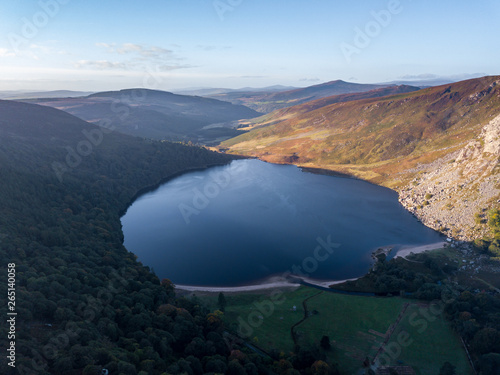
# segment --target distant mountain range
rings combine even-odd
[[[494,181],[498,180],[497,160],[500,155],[500,76],[474,79],[416,91],[409,89],[407,93],[363,99],[359,93],[353,96],[356,100],[338,102],[338,97],[322,99],[286,109],[277,111],[252,121],[252,131],[222,143],[220,147],[228,152],[257,157],[270,162],[295,164],[303,166],[337,171],[350,174],[406,193],[408,207],[422,217],[428,225],[437,228],[443,226],[448,228],[450,234],[470,238],[475,231],[485,231],[485,227],[477,227],[474,221],[474,215],[487,208],[491,200],[500,198],[500,190]],[[412,196],[418,185],[425,185],[431,192],[435,205],[423,204],[426,191]],[[426,181],[425,172],[433,175],[433,179]],[[453,233],[454,228],[464,228],[461,233]],[[441,181],[438,189],[432,184]],[[461,191],[456,186],[468,186]],[[445,207],[454,207],[453,213]]]
[[[130,89],[118,91],[102,92],[83,97],[73,98],[39,99],[25,100],[25,102],[48,106],[63,110],[91,123],[113,125],[117,131],[130,135],[147,138],[208,144],[216,143],[234,136],[236,132],[234,129],[216,125],[222,123],[228,123],[236,120],[254,118],[260,114],[255,111],[243,106],[213,99],[193,96],[178,95],[168,92],[143,89]]]
[[[269,113],[277,109],[284,108],[321,98],[336,95],[368,91],[378,88],[403,85],[424,88],[457,82],[461,80],[455,77],[420,78],[416,77],[414,79],[400,80],[371,84],[361,84],[346,82],[341,80],[337,80],[301,88],[278,85],[261,88],[255,88],[249,87],[237,89],[213,88],[205,88],[180,90],[175,93],[187,95],[198,95],[231,102],[231,103],[244,105],[257,111],[263,113]],[[480,77],[481,75],[478,73],[472,76]]]
[[[181,95],[207,96],[227,93],[250,92],[273,92],[286,91],[296,89],[296,87],[279,85],[270,86],[261,88],[246,87],[237,89],[219,88],[206,88],[190,89],[186,89],[175,91],[174,89],[173,93]]]
[[[92,92],[75,91],[67,90],[56,90],[54,91],[39,91],[35,92],[29,91],[0,91],[0,99],[9,100],[27,99],[46,98],[64,98],[86,96],[94,93]]]
[[[289,107],[318,99],[336,95],[364,92],[395,85],[361,84],[347,82],[339,80],[328,82],[303,88],[274,92],[246,92],[242,91],[222,93],[209,95],[211,98],[228,101],[234,104],[244,105],[257,111],[263,113],[269,113],[277,109]]]

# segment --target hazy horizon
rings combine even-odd
[[[276,1],[270,4],[261,0],[156,1],[145,4],[129,1],[105,1],[89,0],[84,3],[68,0],[41,0],[20,6],[16,2],[3,4],[0,46],[0,90],[53,90],[98,91],[143,87],[170,91],[195,87],[235,88],[280,85],[302,87],[338,79],[361,83],[376,83],[400,80],[420,80],[450,77],[454,80],[500,74],[497,64],[500,54],[496,37],[500,28],[497,21],[500,11],[500,2],[488,1],[479,4],[445,1],[438,3],[403,0],[346,2],[317,1],[313,4],[302,1]]]

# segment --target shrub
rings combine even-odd
[[[481,225],[479,224],[484,224],[484,222],[481,214],[480,213],[476,213],[474,216],[475,222],[476,224]]]
[[[487,240],[483,239],[475,239],[473,243],[474,247],[477,251],[481,253],[486,253],[488,250],[488,246],[489,248],[490,244]]]
[[[493,257],[500,257],[500,244],[498,240],[495,240],[489,245],[488,250]]]
[[[496,230],[500,229],[500,211],[497,209],[493,209],[488,212],[488,223],[490,227],[494,230]]]

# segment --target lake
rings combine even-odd
[[[269,164],[258,160],[236,160],[227,165],[187,173],[167,182],[155,190],[141,196],[131,205],[122,219],[125,247],[138,256],[139,261],[152,268],[160,278],[170,278],[175,284],[203,286],[240,286],[258,282],[269,277],[292,273],[318,280],[339,280],[361,276],[369,270],[373,263],[371,252],[382,246],[423,245],[442,241],[442,236],[422,224],[399,204],[396,192],[361,180],[308,173],[294,166]]]

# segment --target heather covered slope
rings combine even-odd
[[[287,119],[291,119],[298,116],[332,104],[371,98],[378,98],[391,95],[413,92],[420,89],[417,87],[405,85],[399,86],[392,86],[380,88],[368,91],[335,95],[307,102],[303,104],[293,106],[274,111],[269,114],[249,120],[240,120],[238,128],[242,130],[249,130],[259,127],[263,127],[278,123]],[[323,117],[315,122],[318,123],[324,121]]]
[[[229,152],[258,157],[271,162],[288,163],[343,172],[402,191],[407,188],[412,194],[415,184],[407,185],[419,174],[439,171],[449,162],[460,155],[466,153],[469,162],[487,166],[487,175],[476,177],[482,180],[491,177],[486,188],[488,194],[481,194],[477,191],[468,198],[470,210],[485,210],[499,193],[493,182],[496,176],[497,148],[488,148],[484,152],[468,153],[464,150],[474,147],[469,142],[477,142],[482,148],[486,137],[494,137],[494,132],[482,129],[500,114],[500,76],[469,80],[398,95],[332,104],[307,111],[298,110],[297,115],[281,118],[278,112],[274,121],[271,114],[264,120],[272,125],[258,128],[223,143],[221,147],[228,148]],[[447,219],[450,215],[442,215],[437,219],[433,213],[426,221],[427,225],[441,228],[456,232],[461,224],[467,227],[459,236],[470,236],[474,233],[484,231],[473,223],[473,219]],[[475,176],[477,170],[471,167],[462,172],[464,166],[457,162],[453,167],[454,171],[464,176]],[[415,196],[414,203],[409,202],[408,206],[422,207],[425,213],[424,201]],[[454,196],[455,208],[458,212],[463,211],[464,202]],[[440,204],[447,205],[452,198],[443,196]],[[454,185],[467,178],[461,177],[452,181]],[[496,129],[495,122],[489,128]],[[448,185],[446,178],[443,187]],[[482,196],[489,196],[487,201]]]

